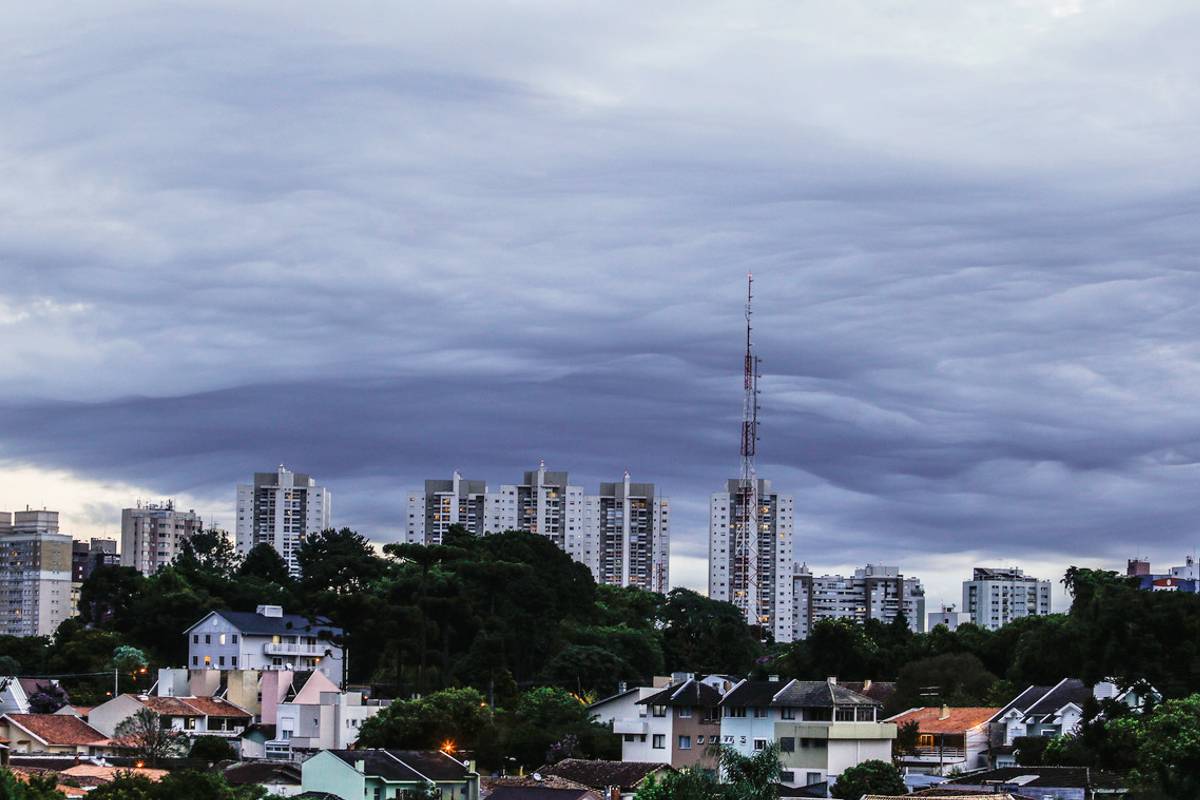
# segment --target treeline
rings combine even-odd
[[[377,694],[401,698],[456,686],[477,688],[491,705],[510,706],[529,688],[554,685],[583,697],[609,695],[622,680],[631,684],[674,671],[853,680],[896,680],[900,686],[892,705],[1003,703],[1028,684],[1053,684],[1062,677],[1147,679],[1169,699],[1200,689],[1200,596],[1170,592],[1144,592],[1116,573],[1071,568],[1063,579],[1074,600],[1069,613],[1023,619],[994,632],[969,625],[914,635],[903,618],[890,623],[818,622],[808,640],[785,645],[761,644],[760,632],[746,625],[734,607],[679,588],[668,595],[596,585],[587,571],[543,537],[518,531],[477,538],[456,527],[439,546],[390,544],[377,551],[363,536],[344,528],[309,537],[299,551],[300,578],[290,577],[281,558],[264,544],[239,560],[227,538],[209,531],[192,538],[174,564],[149,577],[119,566],[98,569],[82,587],[80,617],[64,624],[53,639],[0,639],[0,674],[54,674],[111,671],[114,650],[123,644],[144,650],[152,667],[185,665],[188,650],[183,631],[212,609],[252,610],[261,603],[278,604],[295,613],[326,616],[345,630],[351,683],[375,685]],[[99,694],[111,689],[111,678],[98,677],[80,688]],[[146,676],[124,675],[123,681],[153,680],[153,668]]]

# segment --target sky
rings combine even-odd
[[[704,589],[708,495],[738,473],[744,277],[755,273],[755,335],[763,370],[759,474],[796,499],[796,557],[820,573],[888,563],[925,580],[929,607],[956,601],[973,565],[1015,565],[1056,582],[1070,563],[1119,569],[1136,554],[1165,569],[1194,551],[1200,460],[1200,84],[1200,6],[1183,0],[843,0],[839,2],[133,3],[10,6],[0,40],[0,508],[57,507],[67,533],[115,535],[122,506],[169,497],[231,528],[235,484],[281,463],[315,475],[333,491],[334,520],[383,543],[399,537],[406,491],[455,470],[499,486],[543,460],[589,490],[624,473],[657,484],[672,503],[672,583]]]

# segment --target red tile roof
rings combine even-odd
[[[204,716],[203,712],[181,699],[174,697],[152,696],[136,695],[135,699],[142,704],[160,715],[172,717],[195,717]]]
[[[1000,709],[996,707],[957,707],[945,709],[941,707],[923,707],[909,710],[885,720],[895,723],[899,726],[913,721],[917,722],[920,733],[939,734],[962,733],[975,728],[987,722]],[[947,711],[947,717],[942,720],[943,711]]]
[[[40,714],[7,714],[2,718],[25,730],[50,745],[60,745],[64,746],[102,744],[106,743],[107,739],[102,733],[76,717],[68,715]]]
[[[182,699],[186,704],[195,708],[206,716],[215,717],[249,718],[253,716],[250,712],[224,699],[209,697],[189,697]]]

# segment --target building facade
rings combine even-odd
[[[408,543],[439,544],[452,524],[478,535],[515,530],[545,535],[576,562],[586,565],[597,582],[664,592],[669,588],[670,513],[668,500],[658,494],[654,483],[634,483],[627,472],[620,482],[601,483],[598,494],[588,496],[582,486],[572,485],[566,471],[548,471],[542,462],[536,470],[525,472],[520,484],[506,484],[491,492],[485,481],[465,479],[456,471],[450,480],[426,480],[424,489],[408,493],[405,538]]]
[[[791,641],[793,636],[793,536],[794,498],[776,493],[768,480],[757,480],[757,508],[750,514],[745,499],[750,492],[738,479],[729,480],[726,491],[713,494],[710,501],[708,597],[732,603],[740,609],[750,624],[759,625],[779,642]],[[738,533],[746,528],[749,516],[754,518],[757,530],[749,532],[740,545]]]
[[[1029,616],[1046,615],[1051,612],[1051,581],[1027,576],[1019,568],[974,568],[972,580],[963,582],[963,610],[974,624],[989,630],[995,630],[1014,620]]]
[[[871,618],[889,624],[900,614],[904,615],[909,627],[915,632],[922,632],[925,618],[925,595],[923,586],[917,578],[906,577],[894,566],[868,565],[855,571],[853,576],[828,575],[814,576],[805,564],[795,564],[793,572],[792,639],[797,640],[807,639],[815,622],[826,619],[846,619],[860,624]]]
[[[121,547],[121,565],[136,568],[143,575],[151,575],[172,562],[181,551],[183,542],[202,529],[202,519],[192,510],[186,511],[176,510],[173,501],[169,500],[161,503],[140,504],[122,510]]]
[[[281,556],[293,574],[299,574],[297,555],[301,544],[306,536],[320,532],[331,527],[331,493],[310,475],[292,472],[280,464],[275,472],[255,473],[252,483],[237,486],[237,501],[236,544],[239,555],[244,556],[255,546],[262,543],[270,544]]]
[[[408,496],[408,507],[405,528],[407,542],[419,544],[440,544],[451,525],[460,525],[469,532],[478,535],[485,533],[485,507],[487,486],[485,481],[463,479],[459,472],[455,471],[450,480],[425,480],[424,492],[410,492]]]
[[[60,624],[75,613],[72,602],[72,538],[59,532],[58,512],[28,509],[24,511],[0,512],[0,635],[25,636],[48,636],[53,634]]]
[[[1137,559],[1128,561],[1127,576],[1137,579],[1139,588],[1149,591],[1169,591],[1189,593],[1200,593],[1200,566],[1193,556],[1188,555],[1183,565],[1170,567],[1168,573],[1152,573],[1149,561]]]
[[[243,670],[319,670],[338,686],[342,686],[345,661],[343,648],[334,642],[343,632],[323,619],[310,620],[300,615],[286,613],[278,606],[262,605],[254,612],[212,611],[186,631],[189,650],[188,665],[189,669],[226,671]]]
[[[961,624],[971,622],[970,614],[956,610],[955,605],[943,605],[939,611],[929,612],[927,630],[931,631],[939,625],[945,626],[948,630],[953,631]]]

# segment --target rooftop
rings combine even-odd
[[[745,707],[789,707],[806,708],[845,705],[879,706],[879,702],[838,684],[827,681],[758,681],[744,680],[731,689],[722,699],[720,704],[724,706]]]
[[[911,709],[896,715],[886,720],[901,725],[914,721],[918,722],[918,729],[921,733],[936,734],[962,733],[971,730],[988,722],[1000,709],[996,707],[959,707],[945,708],[936,706]]]
[[[981,771],[960,776],[953,778],[943,785],[947,788],[959,785],[977,786],[990,785],[1011,785],[1015,787],[1056,788],[1090,788],[1089,771],[1087,767],[1029,767],[1015,766]]]
[[[471,774],[466,766],[452,757],[440,751],[410,751],[375,749],[356,750],[333,750],[327,751],[356,768],[359,761],[364,763],[362,771],[367,774],[398,782],[411,782],[463,780]]]
[[[69,715],[39,714],[14,714],[5,714],[1,719],[8,721],[31,734],[47,744],[67,746],[80,745],[105,744],[108,740],[102,733],[76,717]]]
[[[557,776],[596,789],[603,790],[613,786],[619,787],[623,790],[633,790],[649,775],[659,771],[674,771],[670,766],[663,763],[631,762],[579,759],[565,759],[553,765],[544,766],[537,771],[541,774]]]
[[[715,707],[720,703],[721,695],[716,689],[693,678],[682,683],[667,687],[661,691],[637,701],[638,705],[668,706],[675,707]]]
[[[310,619],[300,614],[283,614],[279,616],[269,616],[253,612],[244,612],[224,610],[210,612],[184,632],[190,632],[213,614],[220,615],[244,634],[269,635],[285,635],[304,634],[320,636],[340,636],[343,630],[334,626],[328,618],[316,617]]]

